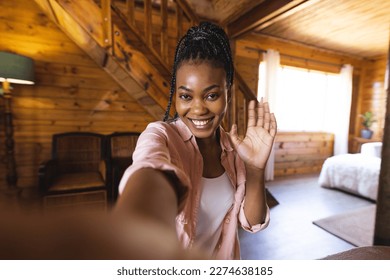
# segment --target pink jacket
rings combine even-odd
[[[186,193],[180,197],[179,213],[176,218],[177,233],[180,241],[185,248],[190,248],[196,244],[195,236],[198,212],[201,194],[201,179],[203,171],[203,159],[199,150],[194,136],[184,123],[179,119],[170,123],[160,122],[151,123],[141,135],[138,140],[136,149],[133,155],[133,163],[125,172],[119,186],[120,194],[132,173],[141,168],[149,167],[174,173],[180,182],[186,189]],[[237,230],[239,222],[244,230],[251,232],[257,232],[267,227],[269,222],[269,211],[268,206],[265,223],[251,226],[244,213],[245,199],[245,183],[246,177],[245,166],[232,147],[225,131],[220,127],[220,141],[222,149],[221,162],[235,189],[234,204],[225,217],[220,240],[214,252],[215,259],[240,259],[240,251]]]

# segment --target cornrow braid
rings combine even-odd
[[[170,95],[166,111],[164,117],[164,121],[168,121],[176,85],[176,72],[183,62],[192,60],[193,61],[202,61],[206,60],[214,66],[217,67],[223,67],[226,73],[226,78],[228,89],[233,85],[234,69],[233,60],[228,37],[223,29],[217,25],[209,22],[202,22],[197,26],[191,27],[183,37],[178,42],[175,52],[170,89]],[[175,113],[175,118],[178,116]]]

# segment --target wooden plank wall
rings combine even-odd
[[[384,116],[386,98],[383,88],[384,75],[386,62],[386,57],[366,59],[336,53],[286,41],[255,34],[249,34],[235,43],[235,59],[236,67],[253,91],[257,92],[257,85],[258,65],[262,58],[262,52],[268,49],[278,50],[281,55],[281,64],[335,73],[338,73],[342,64],[351,64],[354,68],[354,76],[358,81],[355,91],[353,103],[358,108],[353,108],[354,115],[350,125],[354,126],[350,135],[350,141],[359,134],[361,128],[359,114],[371,109],[375,114],[378,120],[373,126],[374,136],[381,136],[383,132]],[[314,137],[319,137],[321,141],[313,141],[313,135],[303,132],[287,133],[279,131],[276,141],[275,176],[280,176],[294,174],[311,173],[320,171],[325,158],[332,155],[333,136],[327,134],[319,133]],[[383,87],[378,89],[379,83]]]
[[[18,183],[19,188],[36,188],[37,182],[38,167],[40,163],[50,158],[51,148],[51,138],[54,133],[77,131],[88,131],[108,134],[117,131],[141,132],[153,118],[142,108],[114,81],[102,70],[52,22],[44,15],[33,1],[14,0],[16,1],[0,1],[0,8],[2,15],[0,22],[0,50],[17,53],[33,58],[35,62],[36,82],[35,86],[13,85],[12,98],[14,121],[15,157],[17,165]],[[0,140],[0,187],[6,187],[4,158],[5,154],[3,121],[1,120]],[[1,118],[3,120],[3,111],[1,107]]]
[[[0,2],[1,17],[0,22],[0,50],[13,52],[33,58],[36,64],[37,83],[33,86],[13,85],[13,105],[15,132],[15,147],[17,170],[19,176],[18,187],[36,189],[38,167],[40,163],[50,158],[51,146],[51,138],[54,133],[74,131],[89,131],[107,134],[116,131],[128,131],[141,132],[153,118],[143,109],[114,81],[102,70],[52,22],[45,16],[33,1],[16,0]],[[372,85],[376,80],[380,82],[384,66],[382,59],[364,61],[355,57],[350,57],[256,35],[251,35],[236,42],[235,49],[236,56],[235,61],[238,70],[245,79],[252,90],[257,91],[257,67],[262,54],[255,49],[275,48],[283,54],[282,63],[322,70],[338,71],[333,64],[352,63],[362,82],[361,90],[363,97],[359,99],[359,106],[363,112],[367,108],[384,108],[384,98],[373,89]],[[310,140],[310,136],[303,134],[298,142],[292,135],[279,132],[277,142],[276,176],[297,173],[304,173],[318,171],[322,161],[316,151],[323,149],[324,141],[333,141],[329,137],[319,141]],[[2,113],[0,113],[0,174],[0,188],[5,188],[4,139]],[[237,112],[242,116],[246,115],[242,98],[237,97],[236,104]],[[380,115],[383,109],[378,110],[377,134],[381,133],[383,122]],[[298,149],[307,149],[303,156],[293,154],[304,151]],[[0,112],[3,112],[2,99],[0,99]],[[170,47],[170,56],[175,48]],[[170,20],[169,26],[175,26]],[[243,118],[240,123],[246,124]],[[170,44],[176,44],[173,39]]]
[[[323,163],[325,159],[333,155],[334,136],[330,133],[318,132],[279,132],[276,137],[275,142],[275,166],[274,173],[275,177],[289,175],[298,174],[315,173],[320,172]]]
[[[373,112],[375,121],[371,129],[374,131],[374,138],[382,139],[384,130],[386,109],[386,103],[387,97],[386,90],[384,87],[384,81],[386,69],[387,58],[385,55],[380,57],[376,57],[365,61],[364,64],[361,86],[361,93],[359,97],[359,112],[362,113],[369,111]],[[361,123],[362,119],[357,116],[356,125],[356,130],[358,134],[362,127]]]

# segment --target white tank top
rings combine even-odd
[[[221,176],[214,178],[206,178],[202,177],[202,190],[196,233],[196,244],[200,246],[212,255],[220,236],[222,228],[222,223],[234,200],[234,189],[225,171]]]

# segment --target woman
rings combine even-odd
[[[228,37],[220,27],[210,23],[202,23],[191,28],[178,43],[175,54],[169,102],[164,121],[151,123],[140,136],[133,157],[133,164],[126,170],[119,187],[121,195],[113,212],[124,217],[128,213],[135,213],[164,227],[170,235],[169,239],[177,235],[183,248],[199,248],[211,258],[222,259],[239,259],[240,255],[237,234],[238,222],[247,231],[256,232],[265,228],[269,222],[269,209],[266,202],[264,179],[264,171],[276,133],[276,121],[274,115],[270,113],[268,103],[251,101],[248,110],[248,125],[245,137],[241,140],[234,124],[229,134],[220,127],[232,94],[234,69]],[[176,114],[174,119],[168,120],[173,98],[175,98]]]

